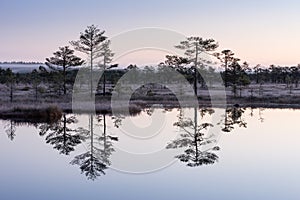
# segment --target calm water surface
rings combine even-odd
[[[220,109],[192,109],[177,110],[149,109],[136,116],[82,115],[66,115],[56,124],[22,124],[11,121],[0,121],[0,157],[1,163],[0,178],[0,199],[150,199],[285,199],[300,199],[300,135],[299,128],[300,110],[278,109],[243,109],[236,107],[228,108],[226,112]]]

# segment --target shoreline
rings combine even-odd
[[[117,107],[112,111],[111,103],[108,97],[102,99],[97,99],[95,105],[95,110],[89,110],[87,104],[83,104],[79,110],[74,111],[72,108],[72,102],[61,102],[56,100],[52,100],[45,102],[28,101],[26,102],[18,101],[14,102],[0,101],[0,119],[5,120],[13,120],[19,122],[23,122],[50,123],[58,121],[63,113],[84,114],[104,114],[137,115],[145,109],[152,107],[154,104],[158,108],[170,109],[184,107],[186,108],[193,107],[191,102],[186,101],[183,105],[179,105],[177,99],[159,100],[136,99],[129,102],[129,108],[125,101],[120,101]],[[294,97],[293,98],[285,96],[277,97],[267,97],[257,98],[245,97],[237,98],[227,97],[226,101],[226,105],[218,104],[211,105],[211,102],[208,96],[204,97],[200,97],[198,101],[198,108],[225,108],[238,105],[239,107],[246,108],[295,109],[300,109],[300,98]]]

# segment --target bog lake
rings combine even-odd
[[[107,114],[89,115],[64,114],[60,120],[52,124],[42,123],[23,123],[10,120],[0,120],[1,169],[0,174],[1,179],[0,188],[1,199],[140,199],[274,199],[299,199],[300,136],[299,129],[300,110],[286,109],[243,108],[233,106],[225,109],[217,108],[211,109],[190,108],[178,109],[148,108],[133,116],[111,115]]]

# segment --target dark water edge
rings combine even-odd
[[[87,110],[84,105],[80,110],[73,111],[71,101],[66,101],[48,100],[47,102],[37,101],[30,101],[24,102],[20,101],[12,102],[2,101],[0,109],[0,119],[9,120],[20,122],[45,123],[44,122],[50,123],[58,121],[61,117],[63,113],[86,114],[94,113],[97,114],[112,114],[112,107],[109,98],[105,98],[103,99],[96,99],[95,110]],[[199,108],[225,108],[234,106],[238,106],[244,108],[264,108],[287,109],[300,109],[300,98],[282,96],[284,97],[266,97],[258,98],[249,97],[237,98],[227,97],[225,106],[222,102],[219,104],[215,102],[212,107],[210,97],[199,97],[198,101],[199,105]],[[140,99],[130,100],[129,105],[121,101],[117,105],[117,109],[114,109],[114,114],[131,115],[139,114],[142,110],[158,104],[166,109],[171,109],[185,107],[191,107],[191,102],[187,101],[180,105],[176,98],[162,99],[155,100],[145,98],[147,99]]]

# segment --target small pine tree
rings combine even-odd
[[[65,47],[59,47],[59,50],[53,53],[54,55],[54,57],[46,58],[46,65],[53,70],[61,72],[61,74],[63,78],[63,87],[64,95],[66,95],[67,91],[67,85],[66,87],[67,81],[67,70],[72,67],[79,66],[83,64],[83,61],[78,57],[74,55],[74,50],[71,49],[67,46],[63,46]]]

